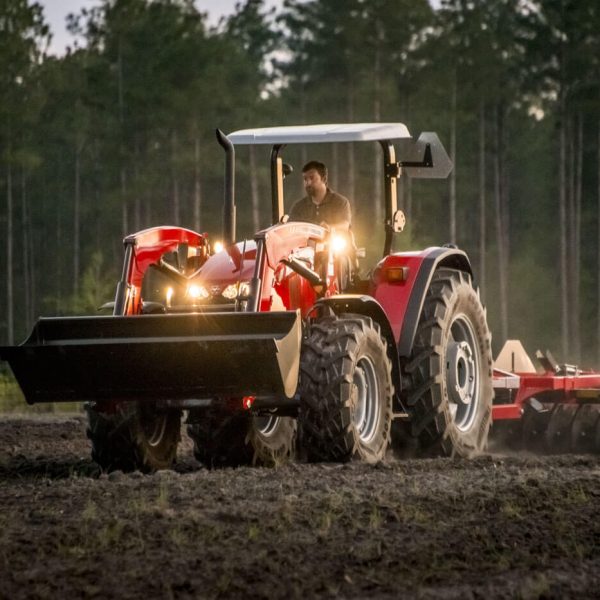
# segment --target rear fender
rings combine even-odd
[[[472,269],[466,253],[456,248],[440,247],[433,247],[420,252],[409,252],[390,255],[380,262],[373,275],[373,296],[378,300],[390,323],[398,349],[399,358],[410,357],[418,323],[426,295],[434,273],[438,268],[445,267],[456,269],[472,274]],[[395,282],[388,281],[385,276],[386,269],[406,267],[406,276],[403,281]]]
[[[364,295],[353,295],[347,294],[321,299],[314,304],[313,311],[321,311],[329,309],[337,315],[348,313],[364,315],[370,318],[379,325],[381,332],[391,349],[395,348],[396,343],[390,322],[382,306],[372,297]],[[392,363],[392,375],[396,392],[399,393],[401,389],[400,367],[397,352],[389,352]]]

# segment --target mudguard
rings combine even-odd
[[[386,257],[380,262],[374,273],[373,280],[372,295],[378,301],[388,318],[398,350],[399,358],[410,356],[418,323],[425,297],[435,270],[443,266],[464,271],[472,275],[471,265],[465,252],[456,248],[442,247],[433,247],[420,252],[397,253]],[[384,274],[389,269],[401,269],[405,268],[405,277],[398,281],[389,281]]]
[[[379,325],[382,334],[391,348],[396,346],[393,332],[387,315],[382,306],[372,297],[367,295],[353,294],[344,294],[321,299],[315,303],[313,310],[321,310],[326,307],[330,309],[336,314],[353,313],[368,316]],[[397,353],[389,353],[392,361],[392,374],[396,392],[400,391],[401,387],[400,366]]]

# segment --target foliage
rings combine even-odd
[[[99,310],[102,305],[114,299],[114,291],[117,278],[115,274],[107,274],[105,269],[103,256],[101,252],[97,250],[91,257],[87,267],[82,275],[79,293],[73,297],[71,304],[73,313],[82,315],[91,314]]]

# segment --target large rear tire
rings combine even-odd
[[[197,460],[208,468],[237,467],[247,465],[274,467],[282,465],[295,456],[296,420],[290,417],[281,417],[273,415],[254,416],[246,412],[229,413],[223,410],[210,408],[197,416],[198,422],[188,426],[188,434],[194,442],[194,454]]]
[[[175,461],[181,430],[181,410],[159,410],[152,404],[132,402],[118,404],[111,412],[102,412],[96,407],[86,405],[88,420],[87,436],[92,441],[92,458],[105,471],[120,470],[126,472],[137,470],[147,473],[171,467]]]
[[[309,460],[339,461],[343,462],[355,459],[371,463],[384,459],[390,440],[393,391],[391,372],[391,362],[387,354],[387,345],[380,332],[378,325],[366,316],[349,314],[338,317],[326,317],[314,325],[308,338],[314,342],[311,346],[315,355],[316,341],[323,344],[318,363],[313,355],[308,361],[304,356],[302,376],[306,377],[312,363],[312,371],[309,377],[314,383],[312,393],[301,397],[300,415],[304,449]]]
[[[492,375],[491,337],[486,320],[486,315],[478,294],[474,289],[469,275],[459,270],[443,268],[434,273],[422,310],[410,359],[403,370],[411,384],[405,399],[412,419],[412,434],[418,438],[421,452],[431,456],[454,456],[469,457],[484,451],[490,426],[493,394]]]

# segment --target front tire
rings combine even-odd
[[[246,412],[229,413],[223,410],[210,408],[197,415],[198,422],[188,426],[188,434],[194,442],[194,454],[196,459],[208,468],[237,467],[247,465],[274,467],[284,464],[293,458],[295,453],[296,419],[272,415],[254,416]]]
[[[103,413],[98,406],[85,405],[88,418],[87,435],[92,444],[92,459],[105,471],[119,470],[126,472],[137,470],[147,473],[170,468],[175,461],[181,430],[181,410],[159,410],[154,405],[146,403],[129,402],[119,404]]]
[[[300,414],[304,448],[309,460],[339,461],[343,462],[355,459],[373,463],[384,459],[390,441],[393,389],[391,373],[391,362],[387,354],[387,345],[380,332],[378,325],[369,318],[361,315],[345,315],[338,317],[327,317],[317,322],[313,327],[315,333],[310,335],[324,344],[318,365],[314,360],[314,371],[310,378],[317,381],[312,395],[306,398],[301,397],[301,410]]]
[[[493,397],[491,339],[484,308],[468,274],[458,270],[442,268],[435,272],[425,299],[416,334],[411,358],[403,369],[411,385],[405,400],[412,419],[412,434],[418,438],[421,451],[429,456],[453,456],[470,457],[482,452],[486,446],[491,420],[492,401]]]

